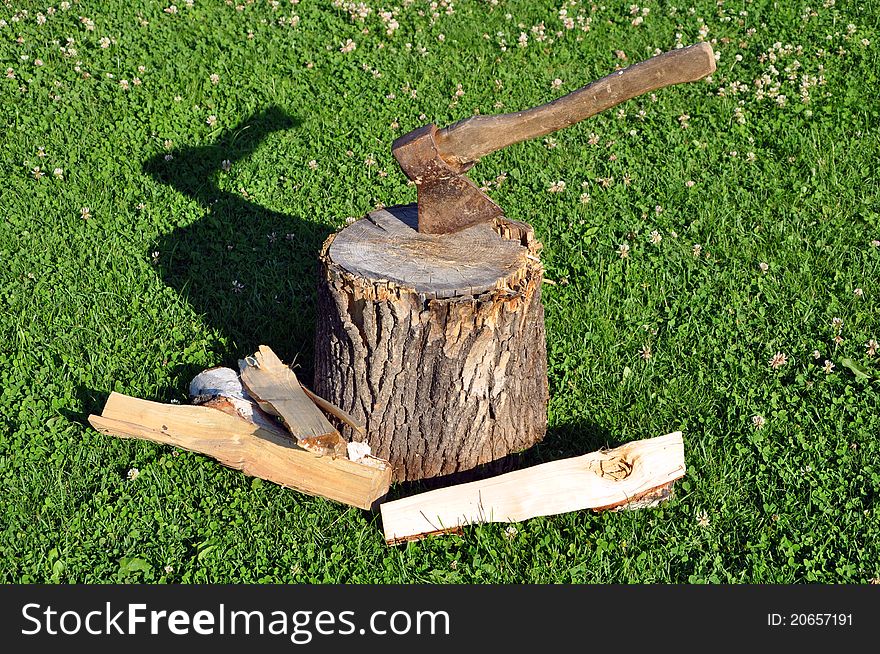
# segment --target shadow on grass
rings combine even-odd
[[[578,421],[549,428],[543,441],[523,452],[511,454],[495,461],[479,466],[471,470],[426,479],[395,484],[389,492],[388,500],[398,499],[426,491],[469,482],[477,481],[556,460],[578,456],[601,449],[614,447],[624,444],[612,440],[607,430],[593,423]]]
[[[155,247],[159,254],[158,270],[164,282],[174,289],[226,339],[224,357],[233,368],[236,360],[263,344],[269,344],[285,362],[302,352],[300,379],[311,379],[313,344],[316,320],[314,301],[319,248],[330,232],[325,226],[263,207],[248,198],[246,189],[234,192],[221,188],[217,179],[253,153],[272,132],[294,129],[302,122],[277,108],[270,108],[220,135],[213,144],[174,151],[172,160],[160,154],[145,162],[143,168],[150,177],[198,202],[207,211],[204,217],[161,237]],[[462,473],[394,485],[389,500],[440,487],[482,479],[558,459],[580,455],[611,445],[608,432],[592,423],[571,423],[550,428],[543,442],[530,449]],[[187,380],[200,372],[199,368],[179,370]],[[88,405],[95,405],[98,398],[92,397]]]
[[[302,122],[274,107],[253,116],[220,135],[213,144],[174,151],[171,160],[160,154],[144,162],[143,170],[154,179],[197,201],[207,212],[201,219],[161,236],[154,249],[159,252],[157,268],[164,282],[178,292],[224,339],[224,362],[235,367],[235,360],[256,349],[259,344],[268,344],[287,362],[302,352],[306,365],[301,377],[310,380],[315,320],[315,294],[319,248],[330,232],[327,227],[289,214],[271,210],[251,200],[245,188],[230,191],[217,184],[222,175],[235,175],[235,165],[250,156],[271,133],[297,128]],[[200,369],[179,371],[189,379]],[[274,170],[265,174],[283,183]]]

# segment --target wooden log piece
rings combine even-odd
[[[540,246],[528,225],[503,218],[449,234],[436,235],[417,233],[415,204],[374,211],[326,240],[321,254],[322,272],[319,286],[314,388],[318,394],[345,410],[365,426],[365,436],[345,428],[345,436],[356,441],[366,439],[375,455],[392,462],[395,480],[413,480],[464,471],[529,447],[543,438],[546,428],[548,393],[544,315],[540,297],[543,268],[537,256]]]
[[[265,412],[281,418],[300,446],[316,453],[346,457],[346,442],[305,392],[292,370],[285,366],[269,346],[261,345],[256,353],[240,362],[241,380],[250,395]]]
[[[89,415],[89,422],[98,432],[123,438],[135,438],[179,447],[212,457],[224,465],[254,476],[312,495],[317,495],[364,509],[370,509],[387,494],[391,479],[391,469],[387,462],[368,456],[356,461],[319,455],[300,448],[291,438],[222,410],[201,406],[161,404],[112,392],[101,415]]]
[[[670,497],[674,481],[684,476],[686,471],[682,432],[675,432],[659,437],[631,442],[617,448],[551,462],[483,480],[439,489],[380,504],[386,543],[393,544],[422,538],[428,535],[455,532],[467,525],[491,522],[519,522],[531,518],[581,510],[635,509],[653,505]]]

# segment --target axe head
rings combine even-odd
[[[472,182],[463,173],[471,166],[457,167],[445,161],[438,151],[435,139],[437,127],[431,123],[396,139],[392,145],[392,152],[406,176],[416,184],[418,196],[418,231],[422,233],[439,234],[454,232],[481,222],[488,222],[502,215],[501,209]]]

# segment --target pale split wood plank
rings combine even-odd
[[[312,495],[316,495],[368,510],[389,491],[392,467],[383,460],[369,456],[358,462],[318,455],[298,447],[292,439],[218,410],[202,406],[168,405],[111,393],[101,416],[91,415],[88,420],[96,430],[109,435],[146,440],[175,446],[212,457],[222,464],[260,478]]]
[[[532,518],[586,509],[596,510],[621,508],[644,499],[655,501],[668,496],[671,483],[686,474],[682,432],[674,432],[664,436],[632,442],[617,448],[547,463],[483,480],[436,490],[385,503],[380,506],[386,543],[393,544],[419,539],[427,535],[455,531],[466,525],[491,522],[518,522]]]
[[[282,418],[287,428],[302,447],[319,453],[342,457],[347,457],[347,443],[306,393],[292,370],[282,362],[268,346],[261,345],[256,353],[244,360],[240,374],[242,382],[248,393],[264,411]]]

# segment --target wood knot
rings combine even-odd
[[[614,481],[622,481],[631,475],[633,470],[633,463],[624,458],[617,456],[613,456],[608,458],[595,461],[591,467],[594,472],[604,479],[608,479]]]

